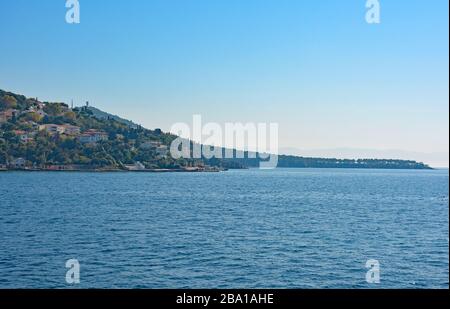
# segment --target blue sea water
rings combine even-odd
[[[0,288],[449,288],[449,171],[284,169],[260,170],[255,169],[214,173],[38,173],[10,172],[0,173]],[[79,285],[67,285],[65,264],[68,259],[78,259],[81,265]],[[380,262],[381,283],[373,284],[366,283],[366,262],[371,258]]]

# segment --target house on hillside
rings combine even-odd
[[[108,140],[108,135],[107,133],[103,131],[99,131],[90,129],[86,131],[79,136],[79,141],[82,143],[95,143]]]
[[[39,126],[39,131],[45,131],[52,135],[57,134],[63,134],[65,129],[63,125],[51,124],[45,124]]]
[[[80,127],[75,126],[67,124],[62,125],[52,124],[46,124],[39,126],[39,131],[45,131],[52,135],[57,134],[65,134],[71,136],[76,136],[80,134]]]
[[[63,124],[64,131],[63,133],[70,136],[75,136],[79,135],[81,131],[80,128],[80,127],[67,124],[65,124],[64,126]]]
[[[28,100],[32,103],[32,107],[29,109],[38,110],[42,110],[44,107],[45,106],[44,103],[41,102],[37,99],[39,98],[31,98]]]
[[[36,100],[35,104],[37,109],[39,110],[43,110],[45,106],[45,104]]]
[[[29,133],[25,131],[21,130],[16,130],[14,131],[13,131],[15,135],[19,137],[21,142],[26,143],[27,143],[34,140],[34,135],[33,133]]]

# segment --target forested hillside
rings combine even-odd
[[[42,102],[37,99],[0,90],[0,166],[4,169],[99,169],[179,169],[213,167],[222,168],[235,168],[258,167],[260,159],[248,158],[248,153],[241,159],[193,159],[187,158],[173,159],[169,151],[171,142],[177,137],[171,134],[163,132],[159,129],[149,130],[130,121],[89,106],[71,108],[66,103],[50,102]],[[307,158],[291,156],[278,156],[278,167],[316,168],[363,168],[428,169],[426,165],[414,161],[361,159],[362,160],[346,160],[315,158]]]

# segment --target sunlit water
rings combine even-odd
[[[238,288],[449,288],[449,185],[448,170],[429,171],[280,169],[272,171],[248,170],[219,173],[174,173],[162,174],[128,173],[30,173],[13,172],[0,173],[0,288]],[[81,284],[74,286],[67,284],[65,262],[75,257],[81,264]],[[366,283],[366,262],[370,258],[380,262],[381,284],[373,285]]]

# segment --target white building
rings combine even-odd
[[[60,134],[64,133],[65,128],[61,125],[51,124],[43,124],[45,125],[40,125],[39,128],[40,131],[45,131],[51,134]]]
[[[102,141],[108,140],[108,135],[106,132],[93,130],[88,130],[79,136],[79,141],[82,143],[96,143]]]
[[[44,131],[44,130],[51,134],[64,134],[68,135],[75,136],[80,134],[80,128],[76,126],[65,124],[66,125],[47,124],[43,124],[45,125],[40,125],[39,128],[40,131]]]

